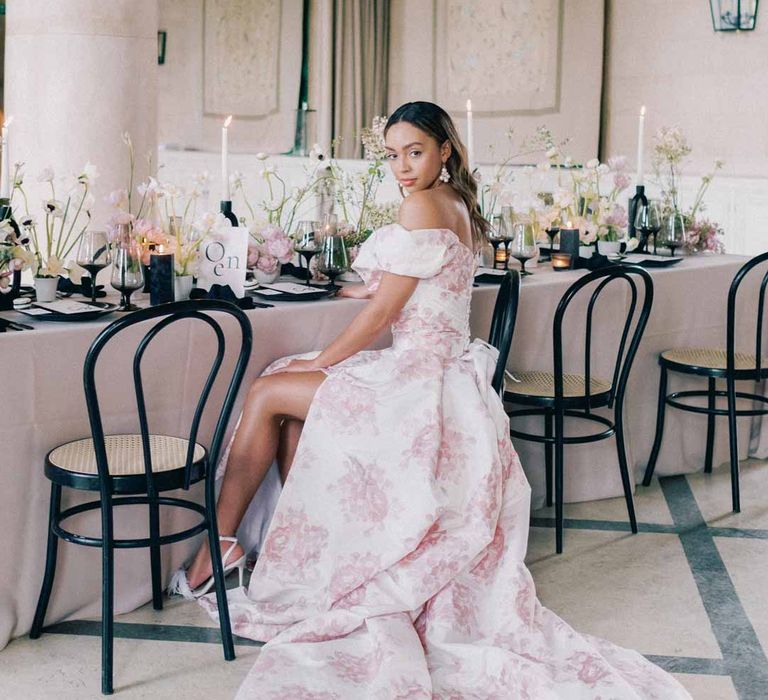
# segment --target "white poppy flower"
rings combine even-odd
[[[37,178],[37,182],[41,183],[46,182],[52,182],[55,176],[53,170],[50,166],[45,168],[38,174]]]

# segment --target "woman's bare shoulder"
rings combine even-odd
[[[422,190],[413,193],[404,199],[400,207],[398,221],[404,227],[411,230],[415,229],[438,228],[450,228],[450,224],[453,218],[452,205],[443,195],[438,194],[433,190]]]

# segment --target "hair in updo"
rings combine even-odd
[[[477,248],[485,242],[486,233],[490,228],[490,224],[482,215],[478,202],[476,181],[469,169],[467,151],[449,114],[436,104],[424,101],[404,103],[390,116],[384,130],[384,135],[395,124],[402,122],[411,124],[435,139],[439,146],[448,141],[451,147],[451,153],[445,165],[450,175],[449,185],[453,187],[462,198],[470,214],[473,244]]]

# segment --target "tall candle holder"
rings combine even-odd
[[[645,194],[645,190],[644,185],[637,185],[635,195],[629,200],[628,209],[628,237],[632,238],[636,237],[635,219],[637,210],[639,206],[648,206],[648,200]]]
[[[231,223],[233,227],[238,227],[238,220],[232,209],[232,200],[221,200],[220,203],[220,211]]]

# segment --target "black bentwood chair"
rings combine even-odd
[[[510,270],[505,273],[498,291],[491,322],[488,342],[499,351],[499,355],[492,382],[492,388],[503,398],[504,382],[507,362],[515,327],[519,300],[521,279],[520,274],[517,270]]]
[[[768,270],[763,277],[759,289],[755,347],[755,355],[736,352],[736,323],[737,297],[741,283],[758,266],[768,261],[768,251],[753,258],[741,267],[730,285],[727,304],[726,348],[676,348],[663,351],[658,359],[661,368],[658,409],[655,438],[643,482],[645,486],[650,485],[662,442],[666,404],[684,411],[707,415],[707,436],[704,471],[711,474],[712,468],[716,416],[728,416],[732,502],[733,512],[740,512],[738,446],[736,417],[768,415],[768,408],[755,407],[754,402],[768,404],[768,397],[736,391],[736,381],[758,382],[768,377],[768,357],[762,357],[766,292],[768,285]],[[668,371],[700,376],[708,378],[708,390],[679,391],[667,394]],[[736,398],[748,399],[753,402],[753,409],[736,409]],[[707,398],[707,407],[688,404],[680,399],[699,398]],[[716,397],[727,397],[727,408],[716,408]],[[716,379],[726,379],[726,391],[716,390]]]
[[[162,609],[160,546],[180,541],[207,531],[211,551],[225,660],[235,659],[215,514],[215,469],[227,423],[249,359],[252,345],[252,327],[242,311],[233,304],[216,300],[197,300],[164,304],[126,315],[105,328],[92,343],[84,363],[84,387],[92,437],[63,444],[47,453],[44,475],[52,482],[45,573],[30,636],[34,639],[40,637],[54,580],[59,538],[76,544],[102,548],[102,693],[113,693],[113,633],[114,549],[150,547],[153,608]],[[217,339],[217,350],[194,413],[188,439],[149,433],[140,363],[147,348],[159,332],[182,319],[201,321],[212,329]],[[139,435],[104,435],[95,381],[95,368],[100,354],[108,342],[130,326],[153,319],[159,319],[138,344],[133,361],[133,372],[140,430]],[[219,312],[233,316],[239,325],[239,353],[218,418],[209,451],[197,442],[199,424],[225,354],[225,337],[220,325],[209,312]],[[138,504],[148,505],[150,537],[141,539],[115,539],[113,532],[113,506]],[[183,531],[161,535],[159,525],[159,506],[179,507],[197,512],[202,518],[198,524]],[[62,524],[67,518],[91,510],[101,510],[102,538],[84,536],[64,529]],[[179,498],[160,496],[161,492],[188,487],[205,479],[205,506]],[[99,492],[99,499],[61,510],[61,493],[64,486],[74,489]]]
[[[513,372],[519,382],[509,384],[503,396],[505,402],[534,407],[508,412],[510,418],[541,415],[544,419],[544,436],[511,429],[510,434],[514,438],[545,444],[546,500],[548,506],[552,506],[553,452],[554,447],[554,486],[556,517],[556,553],[562,553],[563,543],[564,445],[596,442],[615,435],[622,483],[632,532],[638,533],[633,501],[633,486],[626,457],[623,426],[624,396],[632,364],[644,332],[653,302],[653,285],[650,275],[637,265],[622,265],[601,269],[585,275],[568,288],[558,304],[553,323],[553,373],[534,371]],[[630,292],[630,300],[618,348],[612,380],[593,376],[591,365],[591,345],[594,307],[600,294],[613,282],[620,280],[627,284]],[[594,282],[595,286],[586,310],[586,342],[583,374],[565,374],[563,368],[563,320],[570,304],[579,292]],[[564,417],[590,421],[605,427],[602,431],[586,435],[566,436],[564,430]],[[597,408],[613,408],[613,421],[591,412]],[[642,304],[638,303],[639,286],[642,290]]]

